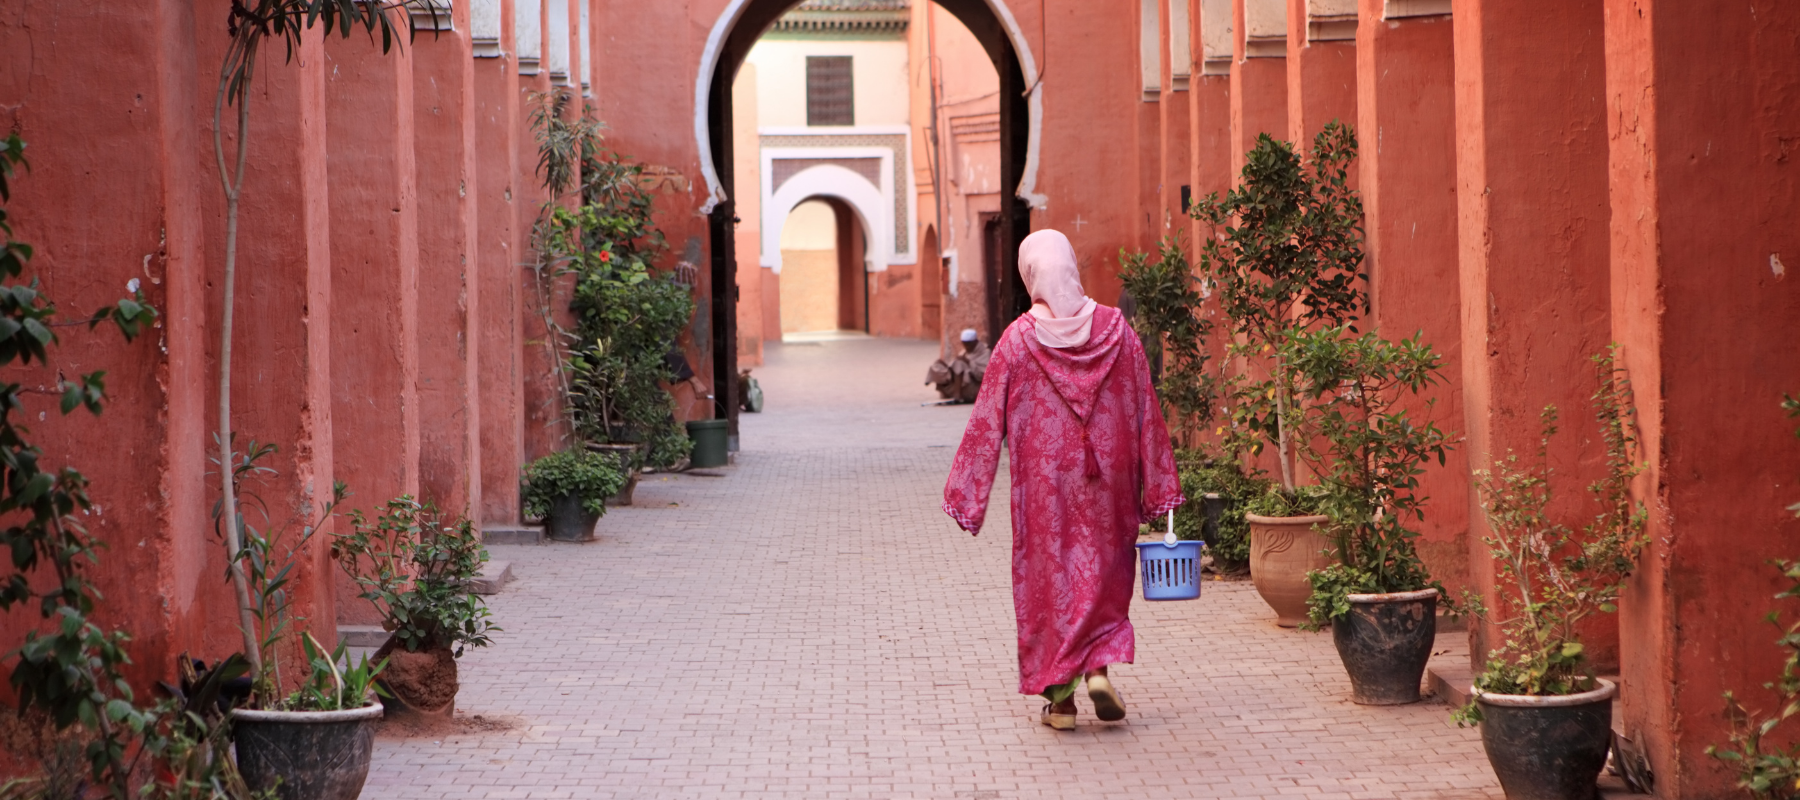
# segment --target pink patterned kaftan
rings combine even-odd
[[[946,485],[944,509],[966,532],[979,533],[1004,439],[1010,452],[1013,577],[1022,694],[1036,694],[1086,671],[1134,659],[1134,631],[1127,616],[1134,589],[1137,527],[1183,502],[1170,443],[1139,338],[1115,308],[1097,307],[1087,343],[1064,349],[1048,348],[1037,339],[1033,315],[1023,314],[1007,328],[994,352]]]

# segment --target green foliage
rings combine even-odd
[[[1205,429],[1213,418],[1219,378],[1206,369],[1211,356],[1204,348],[1214,322],[1201,314],[1202,299],[1190,264],[1178,238],[1171,236],[1160,241],[1157,261],[1151,261],[1148,254],[1120,251],[1120,280],[1137,304],[1132,322],[1143,339],[1147,353],[1153,361],[1159,354],[1163,356],[1163,367],[1157,390],[1177,441],[1190,441],[1191,434]]]
[[[1194,204],[1191,215],[1211,226],[1213,233],[1198,252],[1201,278],[1215,296],[1236,340],[1228,349],[1228,356],[1244,359],[1268,377],[1235,376],[1228,385],[1233,420],[1227,447],[1236,452],[1259,452],[1267,442],[1278,445],[1281,486],[1290,493],[1295,487],[1291,432],[1295,379],[1278,350],[1293,332],[1351,324],[1367,306],[1362,282],[1362,207],[1358,195],[1347,186],[1348,172],[1358,147],[1353,129],[1334,120],[1316,137],[1306,164],[1289,144],[1262,134],[1248,155],[1239,186],[1220,198],[1216,193]]]
[[[1247,568],[1249,559],[1249,528],[1244,515],[1252,502],[1268,493],[1272,485],[1268,479],[1239,468],[1235,459],[1217,456],[1204,448],[1177,452],[1178,471],[1184,495],[1192,499],[1177,509],[1175,526],[1178,539],[1201,540],[1204,521],[1204,503],[1194,501],[1208,493],[1218,493],[1223,503],[1217,533],[1206,545],[1219,571],[1240,571]]]
[[[354,666],[350,665],[346,644],[340,642],[335,651],[328,650],[309,633],[304,633],[301,639],[304,658],[309,667],[309,676],[296,690],[279,702],[271,705],[272,709],[290,711],[331,711],[364,708],[377,702],[376,694],[381,691],[375,680],[386,665],[386,660],[372,664],[365,655]]]
[[[1308,576],[1315,591],[1309,599],[1310,624],[1319,627],[1349,612],[1346,594],[1403,592],[1442,587],[1430,577],[1416,550],[1414,526],[1424,519],[1424,498],[1418,495],[1420,477],[1429,461],[1443,465],[1449,448],[1447,435],[1432,422],[1416,419],[1400,403],[1438,383],[1441,358],[1418,336],[1398,341],[1385,340],[1373,332],[1355,335],[1344,325],[1312,331],[1291,330],[1280,346],[1280,357],[1294,373],[1297,408],[1293,429],[1306,439],[1326,441],[1326,452],[1305,451],[1304,455],[1323,488],[1321,512],[1329,516],[1340,563]]]
[[[553,453],[530,463],[524,469],[522,492],[526,516],[541,517],[548,513],[552,504],[559,498],[573,496],[582,498],[584,509],[599,516],[605,513],[605,500],[623,488],[628,478],[626,468],[611,454],[580,450]]]
[[[258,660],[265,667],[254,675],[253,705],[271,707],[280,700],[282,683],[279,654],[304,618],[291,615],[292,600],[288,591],[301,552],[349,493],[343,482],[334,483],[331,499],[320,509],[317,520],[301,523],[297,537],[290,541],[294,518],[275,525],[267,507],[246,483],[269,478],[275,471],[258,463],[279,451],[275,445],[251,440],[232,467],[233,495],[244,500],[237,505],[235,525],[241,535],[242,547],[230,557],[245,577],[248,593],[248,606],[252,620],[249,638],[256,643]],[[216,534],[224,538],[223,500],[212,508]],[[253,524],[244,512],[247,506],[260,511],[258,524]],[[292,646],[303,650],[303,642]]]
[[[351,511],[351,533],[335,535],[331,555],[360,588],[359,597],[371,602],[382,615],[382,625],[408,653],[449,646],[459,658],[466,648],[490,645],[489,632],[501,630],[491,623],[485,601],[470,588],[489,556],[475,527],[465,516],[446,521],[433,505],[405,495],[388,502],[379,517],[371,523],[360,510]]]
[[[1646,543],[1647,510],[1630,496],[1630,483],[1641,470],[1629,378],[1614,364],[1615,347],[1593,358],[1601,385],[1592,400],[1606,452],[1606,473],[1588,487],[1600,509],[1579,535],[1549,515],[1555,481],[1547,456],[1549,441],[1558,428],[1556,407],[1547,406],[1541,416],[1543,432],[1535,458],[1525,463],[1513,452],[1491,469],[1476,472],[1479,500],[1492,535],[1484,538],[1496,563],[1494,592],[1500,607],[1490,610],[1472,596],[1465,603],[1476,617],[1493,621],[1504,638],[1504,645],[1489,654],[1486,666],[1474,683],[1479,691],[1502,694],[1561,695],[1593,690],[1597,685],[1587,663],[1578,628],[1584,618],[1616,611],[1616,601]],[[1471,706],[1456,716],[1464,724],[1479,720],[1479,709]]]
[[[1746,710],[1731,691],[1725,692],[1727,718],[1731,726],[1730,747],[1709,746],[1705,753],[1732,766],[1738,773],[1737,787],[1750,791],[1755,797],[1789,800],[1800,796],[1800,744],[1777,745],[1769,741],[1780,726],[1800,711],[1800,621],[1782,626],[1781,610],[1770,611],[1765,620],[1780,632],[1775,644],[1787,653],[1780,676],[1776,681],[1764,683],[1764,688],[1776,692],[1781,711],[1769,717]],[[1800,561],[1777,561],[1777,565],[1789,586],[1774,596],[1778,600],[1800,599]],[[1800,400],[1788,395],[1781,404],[1790,417],[1800,418]],[[1800,517],[1800,502],[1787,507]]]
[[[686,458],[692,444],[675,418],[673,401],[665,385],[676,378],[666,359],[695,313],[691,288],[672,273],[656,269],[655,262],[667,252],[666,240],[654,222],[654,195],[644,187],[644,165],[621,157],[601,146],[600,126],[585,115],[565,120],[568,94],[534,94],[533,124],[539,143],[539,171],[554,197],[573,188],[579,175],[581,205],[573,209],[548,204],[534,232],[539,257],[538,280],[544,324],[551,332],[570,425],[577,444],[609,442],[646,444],[645,462],[658,467],[669,467]],[[554,278],[570,277],[569,307],[576,321],[572,329],[561,328],[550,311]]]

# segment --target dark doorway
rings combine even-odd
[[[1001,167],[1004,206],[998,217],[998,246],[990,249],[996,252],[998,283],[991,302],[1001,319],[1009,320],[1028,309],[1030,302],[1016,271],[1017,247],[1030,230],[1029,204],[1015,196],[1024,172],[1029,140],[1029,114],[1024,77],[1017,52],[987,0],[938,0],[937,5],[952,14],[975,36],[992,61],[999,78]],[[799,0],[749,0],[728,35],[711,78],[708,106],[708,136],[716,174],[727,198],[735,197],[732,109],[732,84],[748,52],[784,12],[799,4]],[[712,228],[712,342],[717,416],[731,419],[732,440],[737,436],[735,255],[732,251],[737,219],[734,204],[728,199],[716,206],[709,220]]]
[[[987,339],[991,347],[996,347],[1005,328],[1019,312],[1011,312],[1006,277],[1010,273],[1016,277],[1016,267],[1008,267],[1003,256],[1006,249],[1003,214],[989,212],[980,214],[982,280]],[[1016,266],[1016,249],[1013,248],[1014,262]]]

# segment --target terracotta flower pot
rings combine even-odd
[[[1481,734],[1486,753],[1508,800],[1598,800],[1597,778],[1606,761],[1611,739],[1611,703],[1617,689],[1611,681],[1600,680],[1600,688],[1575,695],[1506,695],[1477,692],[1476,699],[1482,713]]]
[[[1326,551],[1335,551],[1333,540],[1313,528],[1329,521],[1329,517],[1322,515],[1298,517],[1267,517],[1246,513],[1251,532],[1250,569],[1253,583],[1261,597],[1277,613],[1277,624],[1282,627],[1297,627],[1305,621],[1307,614],[1306,602],[1312,591],[1306,576],[1309,571],[1325,568],[1336,562],[1336,557]]]

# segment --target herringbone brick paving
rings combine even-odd
[[[1123,723],[1099,723],[1083,695],[1079,730],[1061,735],[1035,723],[1040,700],[1017,695],[1004,465],[987,531],[972,540],[938,511],[939,493],[967,408],[919,408],[932,393],[915,385],[934,346],[871,340],[773,348],[763,378],[772,409],[743,422],[744,450],[722,476],[647,476],[634,507],[610,511],[594,544],[504,548],[519,580],[489,601],[505,632],[464,659],[459,712],[516,720],[517,729],[439,739],[380,739],[366,797],[441,800],[468,798],[1500,798],[1475,732],[1454,728],[1442,704],[1373,709],[1354,705],[1328,635],[1281,630],[1247,583],[1209,583],[1199,602],[1134,603],[1138,662],[1113,671],[1131,712]]]

